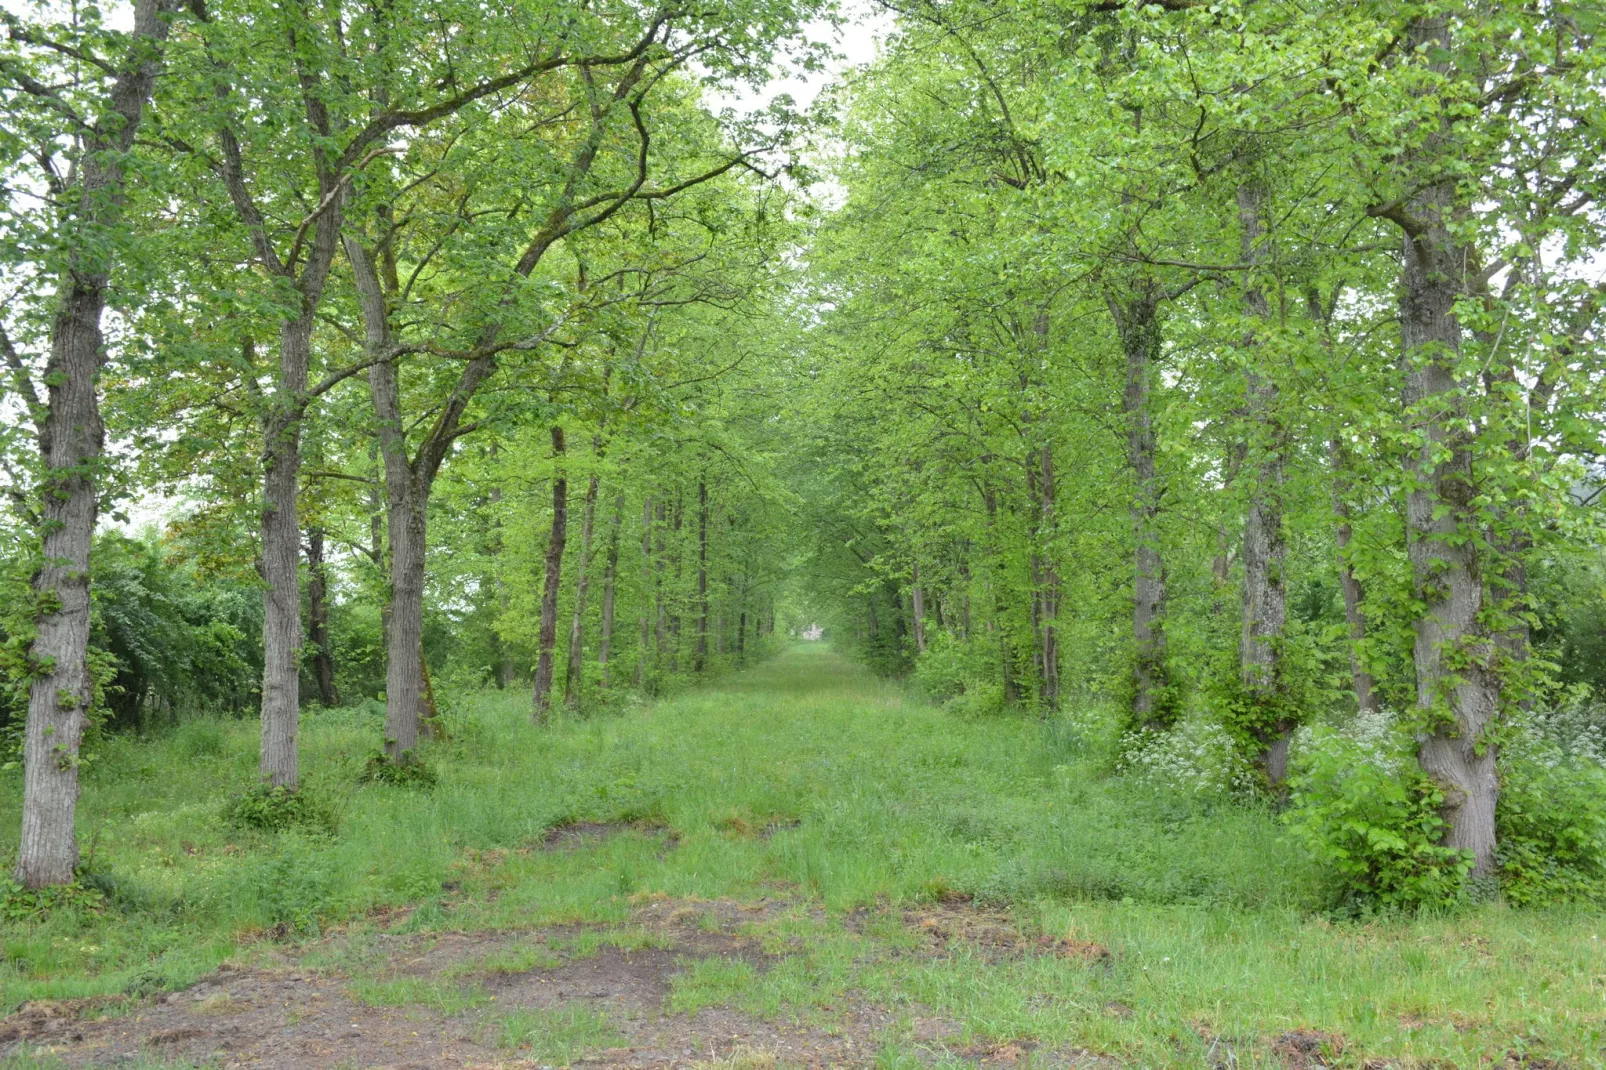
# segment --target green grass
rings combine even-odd
[[[623,1039],[606,1014],[590,1008],[574,1007],[537,1010],[517,1010],[502,1016],[495,1022],[498,1029],[497,1043],[500,1047],[517,1050],[539,1061],[566,1065],[590,1051],[616,1045]]]
[[[1241,1066],[1267,1058],[1269,1039],[1298,1028],[1341,1034],[1353,1066],[1371,1057],[1468,1067],[1503,1061],[1511,1051],[1606,1066],[1606,917],[1589,912],[1515,912],[1494,904],[1452,916],[1342,923],[1324,919],[1332,889],[1263,807],[1181,801],[1102,777],[1063,727],[1020,718],[964,719],[934,708],[818,646],[800,646],[748,671],[621,716],[532,727],[522,692],[459,696],[453,741],[426,750],[440,782],[430,791],[358,781],[381,724],[375,709],[309,713],[301,736],[306,783],[338,814],[338,833],[238,831],[220,820],[227,800],[252,784],[256,725],[202,720],[149,740],[103,740],[86,774],[80,826],[112,898],[107,908],[0,926],[0,1010],[26,1001],[178,987],[269,939],[327,928],[520,929],[561,922],[600,925],[556,944],[533,943],[454,970],[455,983],[383,981],[354,939],[343,952],[320,946],[312,961],[347,970],[367,1002],[472,1006],[478,979],[612,946],[652,947],[652,935],[629,928],[633,901],[645,896],[795,900],[796,907],[752,926],[776,960],[764,970],[720,959],[688,963],[670,998],[680,1010],[724,1003],[769,1016],[828,1022],[842,1000],[865,997],[905,1013],[942,1015],[961,1023],[966,1041],[1023,1039],[1116,1053],[1145,1066],[1204,1066],[1229,1051]],[[1004,905],[1027,936],[1071,934],[1111,950],[1101,964],[1040,954],[986,961],[961,943],[947,956],[924,955],[902,912],[957,893]],[[550,827],[575,821],[632,823],[619,835],[532,851]],[[528,1020],[519,1036],[551,1036],[555,1060],[602,1026]],[[19,779],[0,774],[1,834],[14,843]],[[377,907],[415,905],[404,920],[362,919]],[[891,1036],[884,1062],[902,1066],[908,1044]],[[870,911],[849,927],[846,911]]]

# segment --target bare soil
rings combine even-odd
[[[828,1026],[792,1020],[767,1020],[727,1006],[676,1014],[667,1008],[673,978],[692,962],[713,957],[740,959],[763,971],[774,961],[743,928],[788,907],[775,899],[752,904],[657,899],[641,904],[632,918],[635,949],[604,945],[574,952],[587,928],[559,927],[518,931],[332,936],[314,947],[324,958],[361,964],[360,975],[383,982],[439,982],[444,992],[478,984],[483,1003],[454,1014],[420,1003],[389,1008],[357,1000],[350,971],[312,968],[286,954],[282,965],[223,968],[189,989],[140,1001],[96,1000],[29,1004],[0,1024],[0,1057],[21,1050],[49,1053],[69,1067],[111,1067],[148,1059],[206,1066],[280,1068],[471,1068],[539,1066],[527,1053],[500,1047],[499,1020],[510,1012],[583,1008],[607,1014],[623,1043],[573,1062],[577,1067],[868,1067],[890,1032],[918,1055],[981,1066],[1112,1066],[1091,1054],[1035,1052],[1029,1042],[959,1046],[959,1023],[907,1008],[897,1011],[855,999],[837,1002]],[[970,940],[990,952],[1026,948],[1001,919],[966,906],[945,907],[929,934],[931,953],[951,953],[953,941]],[[494,965],[509,953],[540,946],[552,949],[548,963],[506,973]]]
[[[575,1067],[807,1067],[869,1067],[889,1033],[925,1062],[993,1067],[1116,1067],[1110,1058],[1081,1050],[1044,1051],[1028,1040],[960,1045],[960,1023],[907,1006],[898,1012],[857,998],[835,1002],[829,1026],[789,1019],[769,1020],[726,1006],[678,1014],[667,1009],[673,978],[691,963],[712,958],[741,959],[762,972],[774,962],[746,928],[795,906],[784,897],[747,903],[654,898],[639,904],[627,928],[560,926],[514,931],[336,935],[268,967],[224,967],[187,990],[138,1001],[118,998],[30,1003],[0,1023],[0,1057],[22,1050],[47,1053],[70,1067],[111,1067],[153,1058],[182,1065],[277,1068],[473,1068],[541,1066],[528,1053],[499,1046],[501,1018],[512,1012],[584,1009],[605,1014],[624,1043],[574,1061]],[[904,913],[904,923],[924,937],[920,954],[947,956],[965,947],[990,961],[1030,954],[1069,954],[1094,960],[1108,954],[1098,946],[1023,937],[1006,916],[962,900]],[[378,981],[438,983],[446,992],[477,985],[482,1004],[452,1014],[423,1003],[379,1007],[354,997],[353,972]],[[538,849],[565,850],[620,831],[609,825],[571,825],[553,831]],[[510,972],[504,964],[539,947],[550,961]],[[309,951],[361,970],[308,968]],[[587,933],[619,937],[627,946],[582,947]],[[863,925],[863,915],[848,918],[850,928]]]

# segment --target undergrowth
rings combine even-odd
[[[1335,922],[1336,885],[1268,804],[1232,790],[1177,791],[1165,772],[1186,754],[1136,763],[1127,775],[1110,775],[1114,717],[1085,708],[1046,723],[1030,716],[943,711],[817,647],[804,647],[704,688],[618,715],[532,726],[522,692],[455,695],[452,735],[421,750],[437,781],[429,791],[378,789],[361,783],[382,714],[368,708],[308,712],[301,731],[304,788],[294,795],[256,790],[255,724],[214,720],[143,740],[109,737],[84,790],[81,827],[98,841],[96,903],[10,911],[0,926],[0,1003],[120,993],[142,996],[187,985],[225,959],[347,925],[411,931],[601,924],[620,934],[644,898],[795,900],[803,913],[773,936],[780,958],[760,972],[714,961],[688,970],[673,999],[689,1007],[720,1000],[784,1015],[853,989],[890,1002],[915,999],[991,1034],[1065,1038],[1070,1031],[1140,1055],[1161,1050],[1208,1019],[1215,1033],[1334,1024],[1384,1050],[1409,1038],[1389,1015],[1450,1021],[1448,1007],[1491,1008],[1442,1033],[1448,1065],[1526,1023],[1569,1050],[1588,1042],[1574,1009],[1545,1010],[1601,997],[1587,981],[1601,926],[1596,915],[1474,907],[1448,918],[1402,916]],[[1041,933],[1074,932],[1113,950],[1112,974],[960,959],[945,964],[903,958],[900,913],[969,901],[963,909],[1007,910]],[[595,1044],[606,1022],[532,1019],[505,1022],[504,1043],[537,1059]],[[413,991],[385,983],[362,990],[369,1003],[478,1003],[473,986]],[[554,953],[583,954],[580,947],[535,948],[475,967],[482,973],[537,968]],[[1156,1008],[1131,1025],[1098,1011],[1108,1002]],[[868,912],[867,948],[844,935],[841,920]],[[4,774],[0,799],[18,798],[18,778]],[[15,838],[15,807],[0,835]]]

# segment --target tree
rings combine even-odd
[[[5,87],[5,133],[11,171],[20,152],[36,163],[42,207],[29,212],[14,201],[8,215],[11,251],[27,259],[21,270],[54,283],[55,297],[45,306],[27,309],[28,333],[14,339],[11,326],[0,333],[0,342],[13,385],[35,427],[40,467],[37,514],[41,562],[32,582],[37,604],[29,662],[33,674],[26,731],[22,834],[15,878],[28,889],[71,882],[79,859],[75,830],[79,753],[95,690],[89,666],[91,547],[101,492],[98,470],[105,442],[97,380],[107,356],[102,323],[119,258],[132,237],[125,212],[129,162],[164,56],[174,6],[155,0],[136,0],[130,32],[107,30],[97,17],[69,26],[42,25],[6,14],[9,48],[0,61],[0,84]],[[41,399],[23,351],[36,331],[50,347],[42,378],[47,394]]]

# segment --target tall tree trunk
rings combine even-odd
[[[587,608],[589,581],[590,550],[594,526],[595,509],[599,488],[599,476],[593,473],[589,478],[582,506],[581,533],[568,651],[565,673],[564,704],[569,710],[576,711],[580,708],[583,688],[584,616]],[[595,453],[601,458],[600,444]]]
[[[318,689],[320,703],[327,708],[341,704],[334,680],[334,666],[330,644],[327,569],[325,554],[325,532],[321,525],[313,525],[307,533],[308,587],[308,635],[314,650],[313,661],[314,675]]]
[[[260,211],[250,197],[237,142],[227,125],[221,130],[223,179],[240,218],[250,224],[258,263],[297,295],[295,314],[280,325],[278,366],[273,395],[262,400],[263,486],[260,569],[264,585],[263,664],[260,775],[268,785],[293,789],[299,784],[298,752],[300,651],[302,642],[299,571],[300,530],[298,512],[301,425],[309,402],[308,379],[312,355],[312,336],[324,288],[339,246],[346,184],[319,160],[317,179],[321,206],[301,267],[280,260],[259,220]],[[306,96],[309,115],[322,114],[314,97]]]
[[[700,674],[705,670],[708,651],[709,607],[708,592],[708,576],[707,563],[709,510],[706,480],[700,479],[698,485],[699,516],[698,521],[698,568],[697,577],[698,619],[693,671]]]
[[[280,363],[275,394],[268,400],[264,421],[264,461],[260,572],[264,583],[264,657],[261,721],[260,774],[270,786],[294,788],[299,784],[298,752],[300,652],[302,641],[300,606],[298,492],[302,409],[311,355],[312,316],[309,312],[285,324],[280,331]]]
[[[36,608],[29,660],[34,669],[24,736],[24,778],[21,832],[15,880],[29,890],[72,882],[79,857],[75,828],[80,743],[94,695],[87,657],[91,620],[90,551],[98,510],[96,471],[105,446],[97,380],[105,359],[102,323],[114,254],[103,231],[119,224],[125,193],[122,159],[131,147],[155,82],[169,25],[157,0],[137,0],[126,60],[109,89],[110,114],[82,136],[81,153],[74,166],[75,185],[64,193],[63,232],[69,260],[59,281],[45,378],[46,402],[42,409],[19,356],[5,338],[5,359],[26,389],[43,469],[40,484],[41,565],[32,579]]]
[[[90,553],[98,511],[97,469],[104,449],[104,426],[99,408],[98,377],[106,359],[102,323],[116,250],[108,232],[120,225],[126,192],[123,160],[135,141],[160,68],[170,27],[165,16],[177,7],[154,0],[136,0],[126,51],[107,91],[106,112],[90,127],[72,132],[80,150],[59,198],[58,235],[68,260],[58,282],[42,405],[20,356],[1,332],[5,359],[18,381],[34,423],[41,466],[40,503],[41,564],[32,579],[36,610],[29,661],[34,671],[24,732],[24,778],[19,852],[13,878],[29,890],[71,882],[79,859],[75,826],[80,744],[95,690],[87,658],[91,622]]]
[[[394,360],[377,359],[390,352],[393,342],[384,290],[372,257],[353,235],[346,238],[346,249],[364,318],[366,354],[377,361],[367,371],[384,476],[389,551],[386,644],[386,720],[383,751],[394,761],[416,750],[422,727],[431,713],[424,680],[422,609],[426,575],[428,477],[409,456],[403,425],[398,370]]]
[[[600,671],[600,684],[603,691],[611,687],[611,658],[612,638],[615,624],[616,590],[623,512],[625,496],[621,489],[616,493],[611,521],[604,565],[603,586],[597,658]]]
[[[562,426],[555,425],[550,429],[555,464],[552,485],[552,518],[545,560],[545,568],[538,641],[538,656],[533,689],[534,720],[543,724],[548,717],[553,676],[558,594],[561,578],[561,569],[566,540],[568,490],[565,469],[565,441]]]
[[[1286,620],[1286,542],[1283,520],[1285,434],[1280,423],[1278,388],[1264,367],[1264,329],[1271,315],[1262,280],[1251,270],[1243,292],[1244,310],[1252,325],[1243,342],[1248,428],[1246,458],[1250,465],[1250,486],[1243,541],[1244,580],[1240,667],[1241,683],[1253,703],[1260,709],[1277,711],[1257,729],[1263,748],[1260,761],[1271,785],[1279,785],[1286,779],[1288,746],[1293,724],[1277,707],[1283,683],[1280,659]],[[1263,217],[1265,191],[1256,179],[1239,185],[1237,196],[1241,235],[1241,262],[1260,268],[1269,261]]]
[[[1424,610],[1415,622],[1414,654],[1419,708],[1432,715],[1433,729],[1422,737],[1419,756],[1423,769],[1444,790],[1447,845],[1471,852],[1475,877],[1492,875],[1495,865],[1495,814],[1498,797],[1497,746],[1487,737],[1499,705],[1499,680],[1491,669],[1492,645],[1480,621],[1485,595],[1477,542],[1479,519],[1473,468],[1475,430],[1468,424],[1466,386],[1458,378],[1457,367],[1462,331],[1454,303],[1466,289],[1464,274],[1476,258],[1449,230],[1456,207],[1455,179],[1442,176],[1442,163],[1455,149],[1446,134],[1434,133],[1419,154],[1421,167],[1433,177],[1407,200],[1399,221],[1405,231],[1400,313],[1407,413],[1423,442],[1410,461],[1411,477],[1406,506],[1416,596]],[[1433,54],[1432,64],[1445,74],[1451,41],[1446,17],[1439,15],[1414,18],[1406,32],[1410,54]]]
[[[1332,472],[1332,505],[1336,521],[1337,561],[1349,640],[1349,658],[1353,687],[1359,712],[1365,714],[1380,710],[1373,677],[1366,666],[1364,658],[1367,627],[1364,610],[1364,589],[1353,567],[1350,548],[1353,537],[1349,503],[1350,483],[1342,442],[1335,436],[1329,442],[1329,460]]]
[[[36,598],[35,635],[28,655],[36,673],[31,685],[24,743],[25,780],[20,848],[14,879],[27,888],[71,883],[78,860],[74,815],[78,796],[78,750],[95,689],[87,660],[91,612],[89,556],[99,503],[94,473],[103,449],[104,429],[99,410],[96,379],[104,358],[101,319],[105,301],[106,272],[92,270],[66,280],[52,328],[52,345],[46,376],[49,400],[38,431],[38,447],[45,467],[41,482],[42,562],[32,581]]]
[[[1156,444],[1151,411],[1151,385],[1162,342],[1158,306],[1161,295],[1156,284],[1145,279],[1123,295],[1110,295],[1108,302],[1122,340],[1126,369],[1123,410],[1127,423],[1128,462],[1134,482],[1130,512],[1134,538],[1133,669],[1132,722],[1139,727],[1167,728],[1175,715],[1170,703],[1165,626],[1166,577],[1157,522],[1164,490],[1156,469]]]

